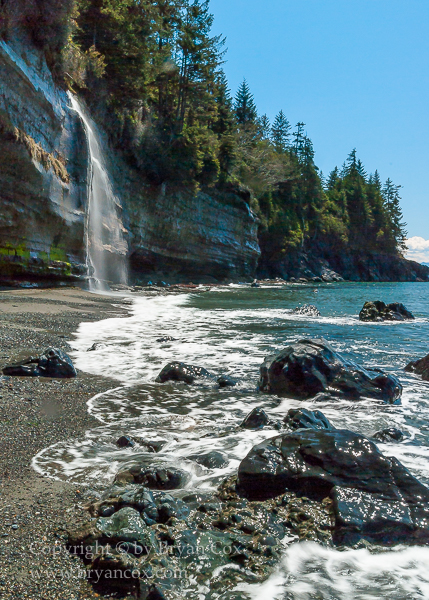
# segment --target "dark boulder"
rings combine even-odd
[[[211,378],[212,376],[205,368],[185,364],[181,362],[172,362],[165,366],[159,374],[155,381],[158,383],[163,383],[169,381],[180,381],[188,384],[192,384],[196,378]]]
[[[371,302],[365,302],[365,303],[359,314],[359,320],[368,322],[373,321],[378,322],[387,320],[390,321],[396,321],[413,320],[414,318],[413,314],[409,311],[406,308],[402,303],[392,303],[387,305],[381,301],[375,301]]]
[[[422,379],[429,382],[429,355],[415,361],[410,362],[405,368],[405,372],[417,373],[415,374],[421,375]]]
[[[388,428],[375,432],[372,436],[373,439],[380,442],[388,442],[395,441],[399,442],[404,438],[404,434],[401,430],[394,428]]]
[[[243,421],[240,426],[243,428],[256,430],[261,429],[270,422],[270,420],[266,412],[260,407],[256,407],[249,413]]]
[[[123,435],[116,441],[116,445],[121,448],[128,447],[133,447],[135,446],[135,442],[128,436]]]
[[[163,439],[155,439],[153,440],[140,438],[136,438],[136,440],[140,445],[144,447],[146,451],[154,453],[160,452],[164,446],[168,445],[168,441]]]
[[[7,366],[3,368],[3,374],[11,376],[29,376],[40,377],[63,378],[74,378],[77,374],[71,359],[66,353],[59,349],[55,348],[48,348],[40,357],[30,357],[17,364]]]
[[[217,380],[217,382],[220,388],[231,387],[233,387],[237,385],[237,383],[234,379],[227,375],[221,375]]]
[[[124,471],[119,472],[114,480],[118,483],[132,483],[141,484],[150,489],[157,490],[169,490],[181,488],[189,481],[190,475],[181,469],[167,464],[159,464],[155,465],[135,465]]]
[[[288,491],[321,501],[329,496],[332,500],[335,520],[334,539],[338,544],[352,544],[363,538],[375,543],[388,545],[396,543],[429,543],[429,490],[416,479],[409,472],[397,459],[384,456],[370,440],[353,432],[345,430],[326,431],[307,429],[277,436],[255,446],[241,463],[238,472],[238,491],[249,499],[264,499],[278,496]]]
[[[321,316],[321,314],[315,305],[306,304],[295,308],[293,311],[294,314],[297,314],[312,317],[317,317]]]
[[[223,468],[227,466],[229,462],[223,453],[216,451],[210,451],[212,452],[201,454],[196,454],[188,456],[187,458],[194,461],[203,466],[209,469]]]
[[[335,429],[321,411],[313,411],[305,409],[290,409],[284,419],[284,425],[293,430],[304,428],[315,429],[320,429],[331,430]]]
[[[398,403],[402,392],[402,386],[394,376],[386,374],[378,369],[370,368],[366,369],[349,360],[345,359],[339,354],[323,339],[303,339],[289,346],[278,354],[267,357],[261,367],[259,386],[260,391],[273,393],[283,396],[304,399],[313,397],[320,393],[328,393],[332,395],[353,399],[368,397],[379,399],[391,403]]]

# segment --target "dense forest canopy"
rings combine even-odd
[[[44,51],[49,65],[58,82],[85,96],[87,102],[104,115],[104,122],[114,146],[121,150],[132,167],[139,170],[148,183],[155,185],[185,186],[196,191],[200,188],[232,189],[246,194],[260,220],[260,244],[266,255],[278,261],[284,254],[320,245],[338,253],[344,248],[394,254],[404,251],[406,233],[400,206],[400,187],[389,179],[382,185],[378,172],[368,175],[353,149],[340,169],[336,168],[325,179],[315,164],[313,146],[302,121],[292,126],[281,109],[272,124],[266,115],[260,115],[246,79],[232,98],[223,69],[225,40],[211,33],[213,18],[206,0],[0,0],[0,35],[7,40],[17,26],[26,31],[36,45]]]

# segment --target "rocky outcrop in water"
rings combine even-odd
[[[292,433],[280,435],[255,446],[240,464],[238,474],[238,491],[251,500],[272,498],[289,491],[320,501],[329,496],[332,500],[335,521],[334,530],[334,541],[339,544],[352,545],[362,538],[371,542],[389,545],[397,543],[429,543],[429,490],[410,474],[397,459],[384,456],[373,443],[366,438],[348,430],[336,430],[328,431],[305,429]]]
[[[411,373],[415,373],[421,376],[424,381],[429,381],[429,355],[426,356],[416,361],[412,361],[406,365],[405,370],[406,371]]]
[[[354,399],[365,397],[375,398],[391,403],[399,402],[402,391],[402,386],[394,376],[385,374],[381,370],[362,367],[338,354],[324,339],[302,339],[277,354],[266,358],[260,369],[260,376],[259,389],[263,392],[267,392],[289,397],[301,399],[313,397],[320,393],[327,393],[333,396]]]
[[[194,383],[196,379],[203,378],[212,378],[212,376],[205,368],[185,364],[180,362],[172,362],[165,366],[158,375],[155,381],[158,383],[164,383],[168,381],[177,381],[189,384]]]
[[[294,309],[293,312],[295,314],[312,317],[317,317],[321,316],[321,314],[317,308],[317,307],[313,305],[305,304]]]
[[[365,303],[359,314],[359,319],[366,322],[375,321],[373,322],[390,321],[397,321],[414,320],[413,314],[401,303],[392,303],[387,305],[381,301],[374,301],[370,302],[365,302]]]
[[[30,357],[16,364],[10,365],[3,368],[3,374],[10,376],[26,376],[39,377],[62,378],[74,378],[77,374],[70,357],[63,351],[57,348],[48,348],[40,357]]]
[[[376,432],[372,435],[372,439],[382,442],[397,442],[402,441],[404,437],[404,433],[400,430],[396,428],[386,428]]]
[[[335,428],[332,425],[322,412],[317,410],[313,411],[305,409],[290,409],[284,419],[284,426],[293,430],[305,428],[331,430]]]

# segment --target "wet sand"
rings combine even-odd
[[[0,377],[0,598],[22,598],[34,600],[81,600],[99,597],[86,581],[82,562],[68,554],[64,546],[68,526],[82,523],[89,519],[85,507],[91,499],[87,492],[79,490],[74,486],[44,477],[35,472],[31,466],[32,457],[43,448],[61,440],[80,436],[88,429],[100,424],[87,413],[86,401],[94,395],[117,385],[115,381],[78,372],[78,378],[70,380],[53,380],[42,378]],[[69,343],[80,322],[127,315],[130,300],[92,294],[76,288],[41,289],[0,291],[0,368],[22,357],[39,354],[49,346],[59,347],[67,352],[71,349]]]

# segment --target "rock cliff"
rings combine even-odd
[[[0,179],[0,272],[2,281],[29,279],[54,279],[73,278],[86,272],[84,247],[85,213],[87,179],[85,140],[80,120],[67,108],[67,94],[54,86],[51,75],[43,58],[22,41],[16,39],[13,46],[0,40],[0,154],[1,158]]]
[[[305,252],[292,252],[288,255],[278,260],[272,260],[263,253],[258,268],[258,278],[272,278],[281,277],[287,280],[294,278],[321,279],[325,281],[334,281],[339,280],[384,282],[429,281],[429,267],[401,257],[353,250],[333,252],[321,247],[317,247]]]
[[[78,114],[72,109],[66,92],[55,85],[44,58],[23,38],[16,35],[12,44],[0,41],[0,155],[2,159],[0,175],[0,278],[3,283],[42,280],[71,280],[84,277],[87,272],[86,244],[90,167],[87,131]],[[173,191],[163,187],[153,188],[142,183],[138,173],[129,168],[120,157],[109,149],[105,136],[98,130],[118,204],[117,217],[127,236],[131,280],[140,281],[161,277],[187,281],[238,279],[252,277],[260,254],[257,237],[257,221],[245,200],[234,194],[202,193],[194,194],[185,190]],[[114,258],[125,251],[107,239],[103,249]],[[106,222],[104,228],[107,238],[109,226]]]

